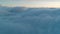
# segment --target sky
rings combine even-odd
[[[0,5],[5,6],[13,7],[17,6],[30,7],[56,7],[60,8],[60,0],[0,0]]]

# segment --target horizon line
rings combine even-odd
[[[30,8],[60,8],[60,7],[34,7],[22,6],[6,6],[0,5],[0,7],[19,7]]]

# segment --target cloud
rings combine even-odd
[[[49,34],[53,34],[57,33],[55,34],[60,33],[59,30],[60,32],[60,27],[59,29],[60,25],[59,26],[60,23],[60,17],[59,19],[60,15],[60,9],[55,8],[57,9],[53,9],[45,8],[46,9],[41,8],[37,9],[39,8],[27,8],[27,10],[22,10],[26,8],[22,7],[11,7],[13,8],[9,7],[0,7],[0,9],[4,9],[2,10],[0,10],[0,13],[1,11],[0,16],[0,34],[46,34],[51,33]],[[1,12],[2,11],[4,10],[6,12]],[[59,32],[54,32],[57,31]]]

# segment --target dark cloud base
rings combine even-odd
[[[28,8],[28,9],[20,7],[11,8],[5,7],[0,7],[0,34],[60,34],[60,9],[57,8],[57,9],[52,8],[54,9],[50,8],[52,9],[46,8],[45,9],[41,8],[37,9],[39,8]]]

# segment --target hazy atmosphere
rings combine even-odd
[[[0,34],[60,34],[60,0],[0,0]]]
[[[59,8],[60,6],[60,0],[0,0],[0,5],[12,7],[18,6],[31,7],[50,7]]]

